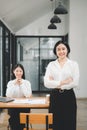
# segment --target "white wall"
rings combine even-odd
[[[30,25],[29,25],[26,27],[17,32],[16,35],[63,35],[67,34],[68,30],[68,26],[69,26],[69,42],[71,49],[71,58],[79,63],[80,73],[80,78],[79,89],[75,90],[77,98],[87,98],[87,87],[86,83],[87,77],[87,60],[86,56],[87,46],[87,35],[86,37],[87,31],[87,19],[86,15],[87,9],[87,0],[70,0],[70,8],[69,17],[69,25],[65,18],[68,17],[68,15],[64,16],[61,16],[62,20],[62,23],[56,26],[59,28],[56,30],[48,30],[47,27],[49,24],[49,20],[52,16],[52,12],[41,18],[36,21]],[[65,24],[64,20],[65,21],[66,21],[66,24]]]
[[[87,83],[86,85],[87,81],[87,59],[86,57],[87,53],[86,55],[87,49],[87,35],[86,37],[87,33],[87,14],[86,16],[87,8],[87,0],[70,0],[70,24],[69,37],[69,41],[71,48],[72,52],[71,53],[71,58],[76,60],[77,62],[78,60],[80,71],[80,77],[79,90],[76,90],[76,93],[77,97],[83,97],[81,98],[86,97],[87,99]]]

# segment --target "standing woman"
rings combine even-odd
[[[76,130],[76,121],[77,107],[75,94],[73,88],[76,88],[78,86],[79,78],[79,68],[77,62],[74,61],[69,59],[68,56],[70,52],[70,48],[68,44],[66,44],[62,41],[59,41],[55,44],[53,52],[57,57],[57,59],[56,60],[49,63],[47,67],[44,79],[44,83],[45,87],[53,89],[52,90],[50,96],[50,105],[49,112],[52,112],[54,117],[53,122],[53,130]]]
[[[8,82],[6,91],[6,95],[7,97],[18,98],[30,97],[32,95],[31,84],[28,80],[25,80],[25,73],[24,68],[21,64],[17,64],[13,67],[12,74],[12,80]],[[9,123],[11,130],[23,130],[24,126],[25,125],[20,125],[20,118],[19,116],[20,112],[30,112],[30,109],[28,108],[12,108],[7,110],[9,111],[8,112],[10,116]]]

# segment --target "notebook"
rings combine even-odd
[[[0,102],[5,102],[5,103],[9,102],[14,101],[14,99],[9,97],[0,97]]]

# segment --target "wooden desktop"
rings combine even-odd
[[[26,108],[39,109],[45,109],[43,108],[48,109],[49,107],[49,103],[50,102],[46,101],[46,97],[33,97],[29,98],[15,98],[14,101],[6,103],[0,102],[0,108],[8,109],[9,108]]]

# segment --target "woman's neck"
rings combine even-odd
[[[63,58],[58,58],[59,63],[65,63],[67,61],[67,57]]]

